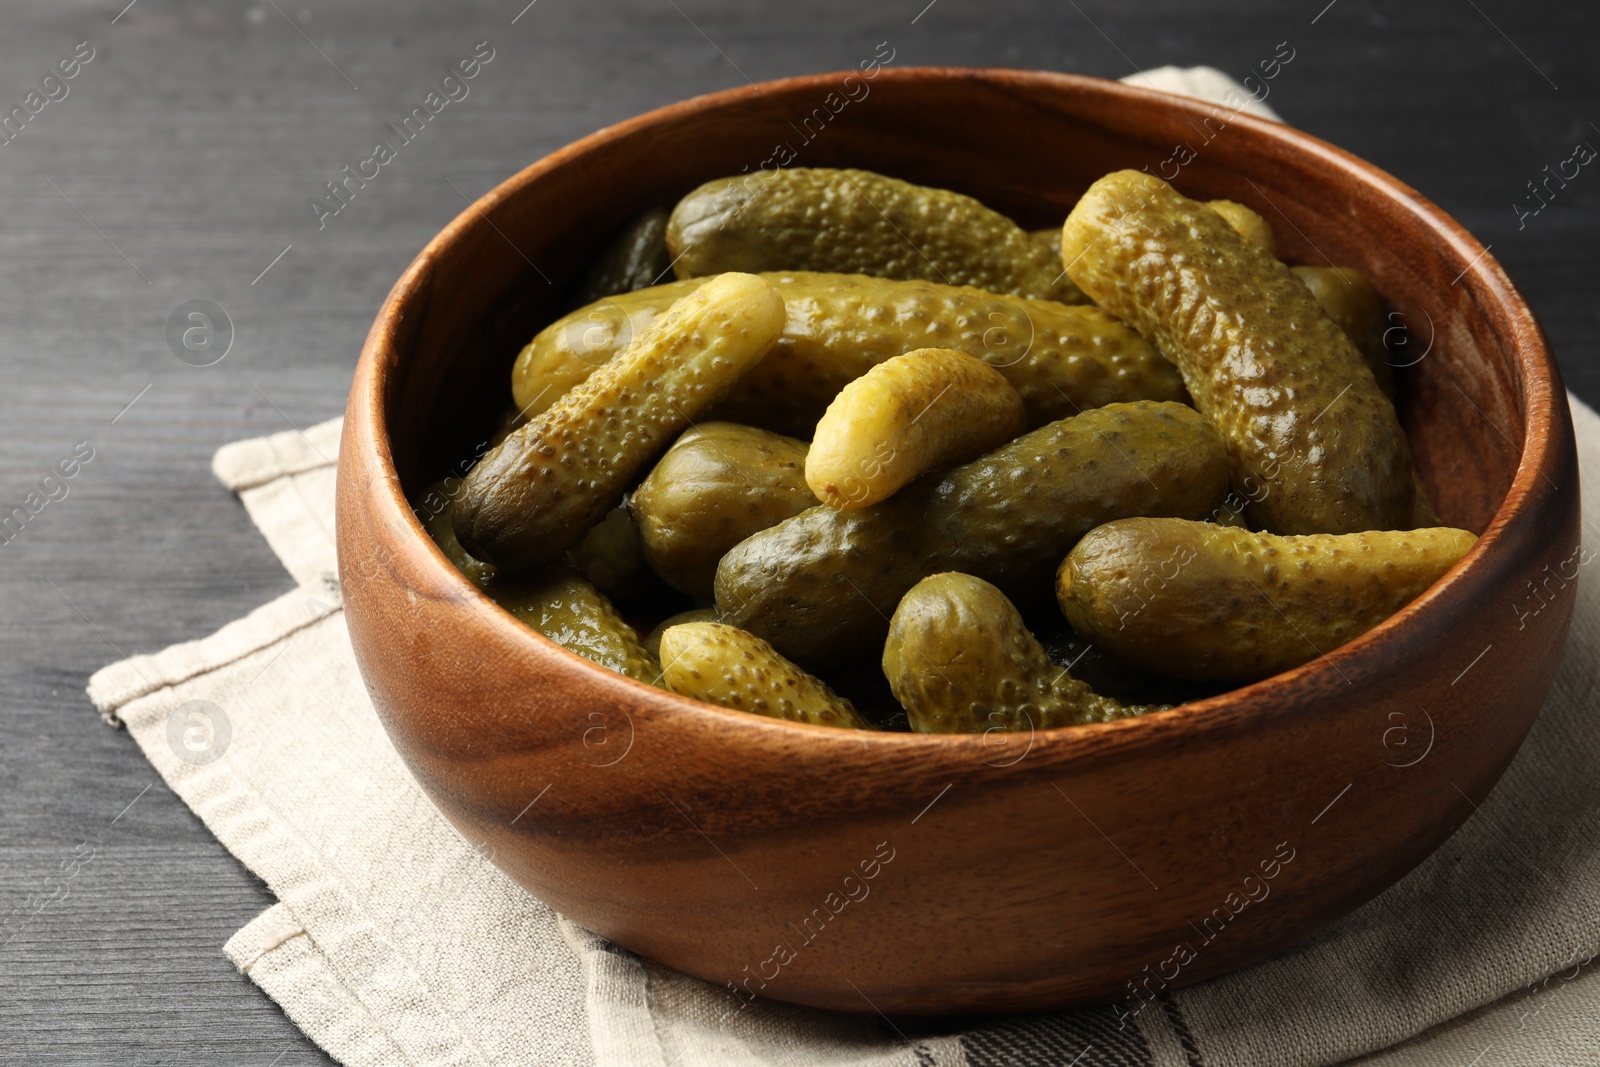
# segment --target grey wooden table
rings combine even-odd
[[[0,1063],[301,1065],[329,1061],[219,953],[224,940],[272,901],[267,889],[221,848],[151,770],[127,735],[102,726],[82,692],[89,673],[115,658],[204,635],[291,586],[208,462],[220,444],[338,415],[366,329],[386,291],[420,246],[472,198],[530,161],[594,129],[658,105],[751,80],[854,66],[887,40],[897,65],[958,64],[1045,68],[1117,77],[1148,66],[1209,63],[1242,76],[1286,40],[1296,52],[1269,99],[1291,121],[1377,162],[1435,199],[1487,242],[1532,299],[1577,394],[1600,402],[1600,166],[1585,166],[1534,215],[1529,189],[1585,141],[1600,147],[1600,11],[1565,0],[1114,2],[1109,0],[730,3],[722,0],[420,2],[13,0],[0,8],[0,116],[17,109],[0,150],[0,516],[24,504],[50,469],[78,447],[94,453],[0,549]],[[321,230],[306,203],[481,41],[496,53],[469,91]],[[168,316],[191,299],[218,303],[232,320],[232,349],[211,367],[180,362],[168,340]]]

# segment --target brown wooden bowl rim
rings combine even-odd
[[[1538,508],[1537,482],[1557,460],[1558,372],[1541,329],[1521,294],[1482,244],[1436,205],[1396,177],[1334,145],[1287,125],[1236,112],[1228,123],[1298,152],[1320,156],[1386,199],[1397,200],[1439,234],[1464,267],[1458,281],[1512,344],[1522,389],[1525,427],[1521,460],[1505,498],[1476,544],[1448,573],[1411,603],[1370,631],[1298,667],[1223,693],[1136,718],[1035,731],[1029,752],[1051,750],[1052,764],[1159,744],[1178,733],[1193,738],[1232,731],[1266,714],[1287,715],[1338,684],[1372,680],[1393,670],[1374,653],[1380,642],[1399,649],[1398,662],[1408,662],[1408,647],[1424,644],[1453,603],[1470,608],[1496,568],[1495,554],[1511,526]],[[376,450],[379,477],[370,485],[386,531],[401,522],[470,603],[493,610],[478,613],[502,644],[557,651],[619,705],[671,712],[715,733],[723,744],[779,742],[810,736],[807,745],[861,746],[902,746],[974,765],[991,752],[985,734],[927,734],[853,730],[791,722],[727,709],[633,680],[579,656],[522,624],[461,575],[428,536],[402,491],[391,448],[383,400],[392,366],[390,341],[435,256],[499,204],[545,174],[609,141],[653,125],[782,90],[826,88],[854,71],[790,77],[696,96],[610,125],[547,155],[491,189],[459,214],[428,243],[391,289],[363,346],[349,406],[359,445]],[[1153,103],[1204,118],[1216,104],[1089,76],[1000,68],[908,67],[878,71],[875,81],[961,80],[998,85],[1028,83]]]

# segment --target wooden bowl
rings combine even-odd
[[[837,1009],[910,1013],[1032,1010],[1150,995],[1261,959],[1345,914],[1405,874],[1468,817],[1510,761],[1545,698],[1570,624],[1580,516],[1575,446],[1565,394],[1538,323],[1499,266],[1452,218],[1390,175],[1310,136],[1210,105],[1096,79],[1042,73],[934,68],[806,76],[696,98],[605,129],[535,163],[476,202],[425,248],[394,288],[373,327],[353,383],[339,464],[338,545],[350,637],[375,704],[393,741],[434,803],[509,875],[560,912],[620,945],[726,987],[731,1011],[754,994]],[[522,627],[457,574],[424,535],[405,498],[468,454],[508,399],[509,362],[524,340],[561,310],[565,289],[620,220],[649,205],[668,204],[703,180],[777,164],[863,167],[972,194],[1030,227],[1059,224],[1087,184],[1112,169],[1149,167],[1192,197],[1241,200],[1273,222],[1288,261],[1358,266],[1392,303],[1403,371],[1403,412],[1423,477],[1446,521],[1482,533],[1476,548],[1434,588],[1374,631],[1308,665],[1230,693],[1135,720],[1010,736],[870,734],[798,725],[711,707],[612,674]]]

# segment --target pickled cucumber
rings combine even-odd
[[[751,272],[793,270],[858,273],[893,279],[922,279],[1002,293],[1073,303],[1087,302],[1046,249],[1011,220],[971,198],[948,190],[924,187],[862,169],[792,168],[713,180],[691,192],[673,208],[666,239],[679,279],[733,270]]]
[[[1276,260],[1245,242],[1215,211],[1182,196],[1161,180],[1137,171],[1121,171],[1098,180],[1073,209],[1063,228],[1062,257],[1074,279],[1106,309],[1137,327],[1178,365],[1197,407],[1212,420],[1228,445],[1237,488],[1267,486],[1267,493],[1253,492],[1248,514],[1252,524],[1281,533],[1344,532],[1402,527],[1413,511],[1410,452],[1394,410],[1351,341],[1317,305],[1309,290]]]
[[[1059,226],[1054,226],[1045,229],[1030,231],[1029,235],[1030,239],[1044,247],[1050,256],[1052,263],[1060,263],[1060,244],[1061,230]]]
[[[688,622],[668,628],[659,639],[666,687],[675,692],[725,707],[794,722],[859,729],[869,728],[849,700],[842,698],[821,681],[780,656],[767,642],[734,627],[713,622]]]
[[[665,209],[657,207],[643,212],[628,221],[616,232],[587,272],[577,290],[573,306],[584,306],[611,295],[637,290],[657,283],[667,275],[671,266],[665,236],[669,216]]]
[[[495,567],[473,558],[458,543],[451,520],[452,492],[460,487],[454,479],[447,479],[427,488],[415,506],[427,532],[448,559],[469,580],[520,621],[564,647],[614,671],[650,684],[659,683],[660,671],[654,655],[646,650],[633,630],[592,583],[562,564],[533,576],[500,575]]]
[[[674,587],[695,597],[710,598],[717,564],[726,552],[748,536],[797,514],[816,503],[803,477],[808,447],[804,441],[733,423],[711,422],[686,431],[663,456],[633,494],[629,503],[639,530],[643,553],[651,568]]]
[[[716,622],[716,613],[714,609],[706,608],[696,608],[677,613],[666,618],[652,628],[642,641],[643,647],[659,660],[661,639],[666,630],[678,625],[691,622]]]
[[[921,580],[901,600],[893,616],[882,656],[882,667],[915,732],[948,733],[1044,729],[1130,717],[1154,709],[1126,705],[1094,692],[1088,685],[1052,662],[1011,601],[992,584],[962,573],[940,573]]]
[[[643,551],[639,532],[625,502],[610,512],[583,537],[567,554],[569,562],[579,570],[599,589],[617,600],[634,600],[662,590],[648,567]]]
[[[514,404],[524,419],[535,417],[554,406],[558,400],[625,349],[676,302],[699,288],[707,279],[696,279],[680,282],[670,282],[603,298],[569,313],[539,332],[520,352],[512,367],[512,391]]]
[[[878,505],[844,512],[820,505],[746,539],[725,555],[715,576],[716,603],[723,619],[769,640],[781,653],[816,670],[880,647],[892,611],[906,591],[928,574],[955,569],[989,580],[1009,592],[1048,589],[1057,563],[1080,536],[1111,518],[1149,514],[1201,517],[1215,509],[1227,488],[1227,457],[1222,441],[1204,418],[1183,404],[1147,402],[1106,406],[1035,430],[970,463],[918,480]]]
[[[1368,280],[1354,268],[1298,266],[1290,269],[1310,290],[1315,300],[1357,347],[1384,393],[1392,400],[1396,394],[1394,377],[1385,340],[1386,324],[1382,299]]]
[[[771,347],[784,323],[784,303],[772,285],[752,275],[728,274],[712,280],[679,301],[614,360],[484,456],[469,474],[454,510],[454,528],[463,546],[477,558],[516,570],[531,570],[557,559],[618,503],[638,468],[716,400]]]
[[[1283,536],[1168,518],[1130,518],[1100,526],[1083,538],[1062,563],[1056,590],[1063,613],[1080,634],[1129,664],[1181,678],[1249,681],[1280,672],[1325,654],[1373,628],[1435,583],[1477,540],[1470,532],[1450,528]]]
[[[818,499],[834,508],[858,508],[878,503],[921,474],[969,460],[1017,436],[1024,428],[1024,411],[1019,395],[1001,374],[973,356],[947,349],[920,349],[885,361],[845,387],[830,405],[817,427],[805,464],[805,480]]]
[[[1087,684],[1094,692],[1129,705],[1156,705],[1168,707],[1208,697],[1227,690],[1224,683],[1180,680],[1128,665],[1078,635],[1066,620],[1052,594],[1048,604],[1033,606],[1023,619],[1056,667],[1066,667],[1073,677]]]
[[[1354,343],[1363,356],[1383,392],[1392,400],[1396,396],[1393,375],[1383,337],[1385,326],[1381,299],[1366,278],[1352,268],[1298,266],[1290,269],[1310,289],[1315,300]],[[1206,202],[1248,243],[1276,258],[1278,254],[1275,235],[1270,225],[1260,214],[1241,204],[1226,199]]]
[[[648,684],[660,684],[661,670],[655,658],[644,648],[638,636],[594,585],[562,563],[535,575],[500,576],[485,590],[494,601],[521,621],[563,647],[602,666]]]
[[[712,415],[807,438],[839,390],[881,362],[916,348],[932,346],[957,350],[984,360],[1006,377],[1021,395],[1032,427],[1108,403],[1143,400],[1188,400],[1178,369],[1130,327],[1098,308],[1022,299],[924,281],[895,281],[856,275],[778,272],[763,275],[783,295],[788,317],[779,340]],[[641,333],[672,303],[703,283],[696,278],[613,297],[570,314],[542,330],[518,356],[511,374],[516,404],[531,417],[547,409]]]
[[[1208,206],[1220,215],[1240,236],[1247,243],[1274,257],[1278,255],[1275,235],[1270,225],[1261,215],[1244,205],[1233,201],[1222,199],[1205,202]]]
[[[452,506],[455,498],[461,490],[461,479],[447,478],[430,485],[415,502],[413,509],[430,537],[444,554],[450,563],[476,586],[486,588],[495,574],[495,567],[473,557],[461,545],[453,529]]]

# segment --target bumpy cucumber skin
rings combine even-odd
[[[664,208],[657,207],[647,210],[632,218],[617,231],[588,270],[575,295],[573,306],[583,306],[608,296],[647,287],[663,279],[671,267],[665,237],[669,214]]]
[[[606,297],[574,310],[540,331],[520,352],[513,365],[511,381],[514,406],[524,421],[543,413],[625,349],[672,305],[704,284],[709,279],[699,278],[680,282],[671,282]]]
[[[1178,365],[1197,407],[1212,419],[1230,448],[1235,486],[1251,499],[1251,523],[1281,533],[1343,532],[1404,527],[1412,514],[1412,458],[1397,416],[1353,344],[1316,303],[1308,289],[1279,262],[1245,242],[1212,208],[1182,196],[1165,183],[1139,171],[1119,171],[1097,181],[1073,209],[1063,228],[1062,257],[1073,277],[1100,305],[1138,328]]]
[[[678,302],[616,358],[485,455],[468,475],[454,513],[455,532],[468,552],[500,566],[525,572],[554,561],[617,505],[637,470],[713,403],[771,347],[784,323],[784,302],[772,285],[751,275],[729,274],[713,279]]]
[[[430,486],[418,500],[418,515],[433,540],[449,560],[469,580],[520,621],[564,647],[616,672],[650,684],[659,684],[660,670],[655,656],[645,648],[634,631],[592,583],[562,564],[531,576],[508,576],[468,554],[456,538],[451,519],[451,484],[447,481]]]
[[[848,699],[842,698],[823,682],[782,657],[767,642],[734,627],[714,622],[689,622],[670,627],[661,635],[660,646],[666,685],[672,691],[724,707],[794,722],[858,729],[870,728]]]
[[[800,440],[733,423],[709,422],[684,432],[630,497],[630,506],[639,530],[644,555],[652,569],[670,584],[693,597],[711,598],[717,564],[725,552],[751,535],[799,513],[816,503],[803,477],[808,445]]]
[[[924,733],[963,733],[1044,729],[1127,718],[1153,709],[1126,705],[1100,694],[1053,663],[1009,599],[992,584],[961,573],[942,573],[921,580],[903,597],[892,618],[882,657],[883,670],[895,695],[905,709],[912,731]]]
[[[655,625],[642,640],[643,647],[659,661],[661,639],[667,629],[681,624],[693,622],[716,622],[716,610],[709,608],[696,608],[672,614]]]
[[[806,270],[865,274],[897,279],[924,279],[1001,293],[1073,303],[1087,302],[1046,249],[1011,220],[972,198],[947,190],[925,187],[860,169],[791,168],[714,180],[689,193],[673,210],[666,239],[679,279],[729,271]]]
[[[748,538],[724,555],[714,583],[721,618],[767,639],[784,655],[819,670],[879,648],[895,605],[919,579],[940,571],[959,570],[991,581],[1012,594],[1049,588],[1057,564],[1083,533],[1114,518],[1147,514],[1201,517],[1214,510],[1228,488],[1225,447],[1207,421],[1191,408],[1175,403],[1142,402],[1106,406],[1035,430],[970,463],[918,480],[878,505],[844,512],[820,505]]]
[[[879,363],[916,348],[939,347],[965,352],[993,366],[1019,391],[1032,427],[1107,404],[1140,400],[1187,401],[1180,372],[1135,330],[1096,307],[1025,299],[925,281],[896,281],[857,275],[787,271],[762,274],[783,296],[788,313],[784,329],[774,347],[739,383],[712,415],[806,438],[839,391]],[[512,368],[514,401],[531,417],[551,406],[651,324],[673,302],[702,284],[698,278],[616,296],[579,310],[546,327],[525,347]]]
[[[1430,587],[1477,542],[1470,532],[1450,528],[1283,536],[1168,518],[1129,518],[1097,528],[1081,540],[1061,565],[1056,590],[1064,614],[1078,633],[1130,664],[1179,678],[1245,681],[1266,677],[1318,657],[1370,630]]]
[[[587,579],[564,565],[557,565],[537,574],[496,579],[486,590],[494,601],[531,628],[573,652],[621,674],[649,684],[660,685],[661,667],[643,645],[634,629],[626,623],[611,604]]]
[[[976,358],[951,349],[918,349],[885,361],[845,387],[829,406],[818,425],[805,462],[805,480],[819,501],[836,508],[860,508],[879,502],[922,474],[971,459],[1018,436],[1026,425],[1020,396],[1001,374]]]
[[[1241,237],[1245,242],[1258,248],[1270,256],[1277,258],[1277,245],[1275,235],[1269,223],[1258,213],[1243,204],[1224,199],[1208,201],[1206,205],[1218,213]]]
[[[1290,269],[1311,292],[1317,303],[1351,340],[1361,353],[1383,393],[1392,400],[1396,397],[1396,386],[1385,340],[1386,324],[1382,299],[1368,280],[1353,268],[1298,266]]]
[[[1054,226],[1045,229],[1030,231],[1029,236],[1031,240],[1045,248],[1050,256],[1052,263],[1060,263],[1060,244],[1061,230],[1059,226]]]

